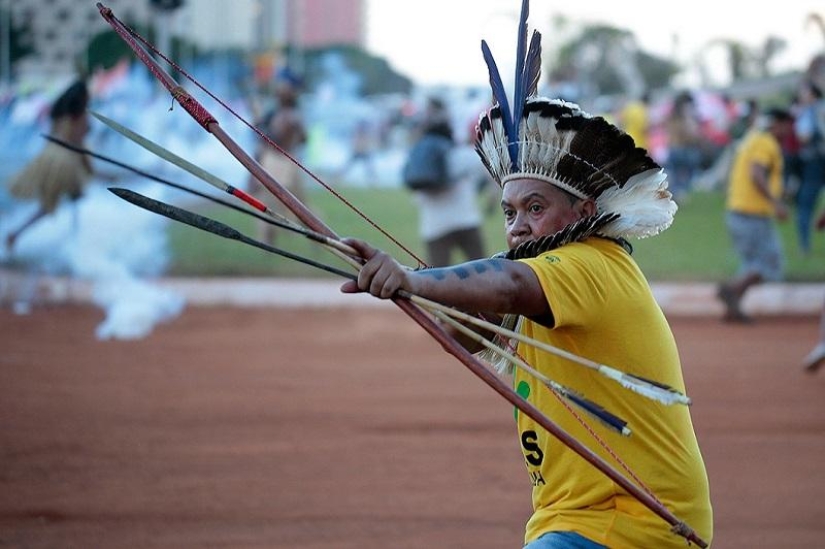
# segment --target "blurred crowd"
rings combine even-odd
[[[798,122],[798,129],[781,142],[785,160],[785,198],[795,209],[800,248],[806,253],[810,248],[810,227],[822,189],[820,160],[803,141],[809,119],[818,120],[813,105],[821,105],[825,70],[825,55],[813,59],[794,90],[757,96],[732,95],[724,91],[701,89],[679,90],[668,89],[652,90],[635,97],[614,98],[607,108],[595,109],[582,100],[583,109],[601,115],[625,130],[668,171],[670,187],[678,203],[685,204],[693,192],[725,188],[737,143],[759,122],[759,114],[771,106],[785,106]],[[489,102],[487,91],[455,90],[365,98],[354,93],[344,94],[334,82],[295,92],[293,117],[300,117],[301,140],[283,145],[287,152],[331,184],[369,187],[400,186],[403,161],[426,116],[429,102],[436,98],[444,107],[443,116],[449,124],[457,148],[470,146],[476,121]],[[48,126],[49,101],[60,91],[57,84],[48,90],[20,90],[0,96],[0,142],[6,152],[0,170],[0,179],[8,181],[42,146],[39,134]],[[147,104],[160,98],[149,77],[133,64],[122,63],[112,69],[93,75],[89,81],[92,107],[102,112],[116,112],[121,120],[146,126],[126,105]],[[281,83],[273,81],[272,88],[253,94],[220,90],[239,112],[262,127],[283,98]],[[480,168],[472,177],[482,200],[482,211],[489,215],[497,209],[497,192]],[[93,126],[90,138],[94,146],[107,142],[106,131]],[[193,149],[208,140],[194,130],[185,136]],[[258,157],[267,162],[266,146],[258,145]],[[243,144],[256,148],[253,136],[240,138]],[[207,80],[210,89],[227,85]],[[208,72],[193,71],[202,82]],[[300,196],[302,191],[298,182],[293,187]],[[9,196],[0,192],[0,204]],[[144,90],[136,98],[132,89]]]
[[[823,96],[825,81],[825,54],[813,59],[792,90],[758,96],[734,97],[724,92],[705,90],[670,91],[653,97],[648,93],[638,97],[621,98],[615,109],[606,115],[633,137],[639,146],[647,148],[653,158],[667,169],[670,187],[678,204],[686,204],[692,192],[725,189],[728,185],[736,150],[748,132],[765,128],[764,114],[771,108],[784,108],[791,114],[793,130],[779,137],[783,158],[783,200],[793,208],[799,249],[803,255],[810,253],[811,230],[819,199],[825,184],[825,103]]]

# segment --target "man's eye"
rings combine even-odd
[[[530,211],[534,213],[539,212],[543,209],[542,208],[541,205],[537,204],[534,204],[529,207]]]

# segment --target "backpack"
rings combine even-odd
[[[425,134],[412,147],[403,169],[402,176],[405,187],[414,191],[438,192],[447,188],[451,185],[448,168],[448,154],[452,146],[452,141],[444,136],[433,134]]]

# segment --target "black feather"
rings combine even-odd
[[[523,73],[524,79],[524,89],[525,97],[530,97],[538,94],[538,83],[541,72],[541,34],[537,31],[533,31],[529,49],[525,60],[525,64]]]
[[[659,167],[647,154],[645,150],[637,147],[630,136],[600,117],[595,117],[582,127],[571,142],[570,154],[580,158],[587,158],[592,167],[589,174],[577,173],[578,181],[586,182],[587,188],[591,189],[590,196],[596,198],[606,189],[612,186],[623,186],[630,177],[642,172]]]
[[[543,253],[560,247],[571,242],[580,241],[597,234],[601,228],[620,217],[618,213],[606,213],[584,218],[551,235],[547,235],[524,243],[519,246],[508,251],[506,257],[513,260],[530,258],[535,257]]]
[[[513,105],[513,122],[517,130],[520,124],[523,110],[526,98],[525,81],[525,62],[527,51],[527,21],[529,14],[529,0],[523,0],[519,24],[515,69]]]

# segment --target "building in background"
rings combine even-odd
[[[102,0],[105,6],[111,8],[119,19],[130,24],[146,25],[152,22],[165,27],[170,34],[192,42],[204,50],[238,48],[261,52],[280,49],[289,44],[299,49],[339,45],[363,46],[365,42],[366,0],[187,0],[181,8],[173,12],[159,12],[152,8],[150,0]],[[34,54],[20,61],[14,68],[15,75],[51,77],[75,73],[78,63],[83,67],[82,54],[91,38],[110,27],[101,16],[95,1],[61,0],[0,0],[0,12],[8,12],[12,26],[29,28],[31,32],[29,39]],[[0,49],[7,48],[7,44],[0,44]]]
[[[14,74],[24,76],[49,76],[73,74],[76,70],[79,56],[93,36],[109,27],[93,1],[81,2],[74,0],[0,0],[0,13],[10,16],[10,25],[19,28],[29,28],[31,35],[26,38],[34,53],[21,60],[13,70]],[[149,17],[149,0],[108,0],[103,4],[113,9],[121,20],[145,22]],[[0,44],[0,49],[8,50],[8,43]]]
[[[275,4],[286,3],[287,19],[290,23],[287,29],[288,42],[304,48],[317,48],[335,45],[365,46],[366,40],[366,28],[365,19],[366,15],[365,0],[283,0],[279,2],[275,0]]]

